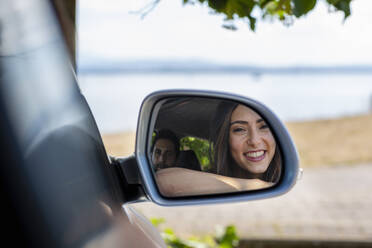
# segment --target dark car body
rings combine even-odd
[[[144,195],[136,169],[136,163],[132,157],[126,160],[125,169],[122,161],[113,159],[107,155],[98,129],[89,107],[76,82],[74,63],[70,56],[69,37],[63,35],[66,31],[60,17],[65,13],[58,7],[62,1],[24,0],[7,1],[2,0],[0,14],[0,139],[2,151],[0,172],[1,180],[3,239],[4,244],[21,247],[165,247],[164,242],[155,228],[146,220],[129,206],[123,204],[133,200],[141,200]],[[298,170],[293,170],[288,177],[282,177],[292,186]],[[252,194],[253,198],[269,197],[271,194],[267,191],[268,195]],[[291,187],[287,186],[277,190],[283,193]],[[138,146],[145,147],[143,139],[139,139]],[[147,191],[153,190],[149,179],[145,184],[150,185]],[[187,205],[187,201],[173,204]],[[224,198],[219,198],[218,202],[223,202]],[[145,119],[141,125],[147,125]],[[200,132],[200,137],[206,135]]]
[[[141,221],[129,206],[124,210],[122,205],[130,194],[125,194],[121,189],[125,188],[125,180],[119,180],[117,168],[111,164],[104,147],[94,119],[87,104],[76,83],[73,63],[70,59],[67,47],[56,14],[61,14],[56,6],[62,2],[36,1],[1,1],[0,20],[0,85],[1,89],[0,106],[0,141],[2,150],[0,174],[2,205],[2,243],[18,247],[80,247],[84,246],[127,247],[160,247],[165,245],[158,234],[151,235],[151,228],[144,234],[143,230],[149,228],[148,223]]]

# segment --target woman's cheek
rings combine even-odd
[[[276,142],[273,136],[270,131],[270,133],[269,133],[265,136],[264,140],[266,140],[266,145],[269,150],[270,154],[270,155],[272,158],[274,154],[276,149]]]
[[[268,141],[267,142],[267,143],[274,144],[276,143],[274,138],[271,132],[267,132],[269,133],[266,133],[262,136],[264,140]]]
[[[229,141],[230,149],[232,153],[233,156],[237,151],[238,149],[239,151],[239,144],[238,139],[235,135],[231,135]]]

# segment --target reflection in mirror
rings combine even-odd
[[[149,144],[149,156],[158,186],[162,195],[169,197],[214,194],[262,189],[273,186],[279,181],[282,165],[280,149],[268,124],[255,110],[239,102],[218,99],[197,97],[179,97],[168,99],[159,103],[153,125],[151,144]]]

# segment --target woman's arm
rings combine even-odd
[[[266,188],[272,186],[272,184],[258,179],[242,179],[218,175],[211,173],[197,171],[181,168],[169,168],[160,170],[156,174],[156,178],[158,186],[162,194],[169,197],[178,196],[199,195],[234,192]]]

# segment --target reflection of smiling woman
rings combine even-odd
[[[246,106],[229,102],[222,102],[219,106],[212,130],[212,134],[217,134],[211,141],[214,145],[213,154],[214,172],[221,175],[242,178],[257,178],[269,182],[277,182],[280,174],[281,164],[280,152],[277,146],[274,138],[266,122],[254,111]]]
[[[230,134],[229,143],[232,157],[240,167],[256,175],[260,175],[266,171],[274,155],[276,143],[268,127],[262,118],[256,113],[250,109],[240,104],[232,113],[230,124]]]
[[[246,106],[229,101],[219,104],[210,134],[213,147],[211,153],[211,159],[213,166],[212,173],[201,172],[197,171],[179,168],[172,168],[160,170],[156,173],[157,183],[162,194],[166,196],[180,196],[210,194],[231,192],[261,189],[269,187],[278,181],[281,169],[281,160],[279,148],[276,143],[270,129],[262,117],[254,111]]]

